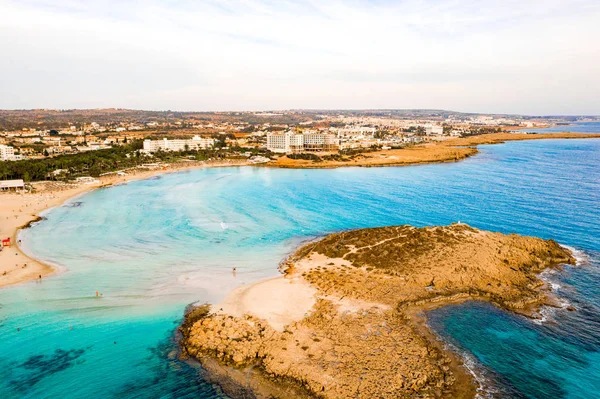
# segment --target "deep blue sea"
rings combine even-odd
[[[430,324],[453,347],[463,354],[492,397],[556,398],[597,398],[600,391],[600,172],[600,139],[510,142],[504,145],[482,146],[480,155],[458,163],[394,168],[348,168],[329,170],[298,170],[242,167],[206,169],[170,174],[95,191],[48,212],[46,220],[21,233],[26,251],[66,268],[65,272],[42,281],[0,290],[0,398],[217,398],[218,390],[204,382],[200,370],[177,360],[174,334],[187,303],[220,300],[233,287],[277,274],[278,262],[304,240],[343,229],[410,223],[417,226],[466,222],[478,228],[553,238],[582,252],[587,262],[547,277],[566,301],[578,310],[546,311],[546,321],[539,323],[476,302],[440,309],[430,314]]]
[[[565,125],[559,125],[547,128],[537,129],[530,129],[522,130],[527,132],[544,133],[570,132],[583,133],[600,133],[600,122],[578,122],[573,124]]]

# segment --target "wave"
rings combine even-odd
[[[567,249],[571,252],[573,256],[576,260],[576,264],[577,266],[586,265],[590,263],[590,257],[583,251],[571,246],[561,244],[561,246]]]
[[[573,310],[574,308],[573,304],[562,295],[558,294],[566,288],[557,280],[557,276],[561,273],[559,269],[546,269],[537,276],[550,288],[550,291],[557,294],[554,298],[556,306],[541,306],[539,312],[540,318],[532,320],[535,324],[540,325],[548,323],[556,323],[556,318],[555,318],[557,311],[569,309]],[[564,246],[572,252],[577,261],[577,265],[582,264],[582,259],[589,259],[585,253],[572,247]]]

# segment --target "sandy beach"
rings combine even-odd
[[[19,246],[18,233],[20,229],[39,219],[41,213],[54,207],[60,206],[69,199],[86,193],[101,187],[126,183],[131,181],[145,179],[160,174],[169,173],[192,169],[207,167],[242,166],[247,165],[247,162],[231,161],[229,162],[183,162],[153,169],[140,168],[127,170],[125,175],[112,174],[101,176],[94,184],[73,184],[58,182],[36,182],[32,184],[34,188],[34,193],[24,193],[4,192],[0,193],[0,238],[11,238],[12,245],[0,251],[0,288],[46,277],[56,272],[57,268],[26,255]]]

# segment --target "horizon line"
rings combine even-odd
[[[459,111],[435,108],[301,108],[279,109],[257,109],[253,110],[249,109],[241,110],[188,110],[166,109],[144,109],[113,107],[100,107],[96,108],[12,108],[14,109],[4,108],[0,109],[0,112],[13,112],[56,111],[60,112],[75,111],[112,111],[154,112],[201,113],[211,114],[224,113],[257,113],[280,112],[383,112],[414,111],[439,112],[470,115],[485,115],[514,116],[536,118],[567,117],[587,117],[600,118],[600,114],[536,114],[503,113],[501,112],[481,112]]]

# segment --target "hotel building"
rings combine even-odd
[[[0,145],[0,160],[3,161],[14,161],[21,160],[24,158],[20,155],[16,155],[14,152],[14,148],[10,146],[2,145]]]
[[[161,140],[152,140],[146,139],[143,143],[143,152],[148,153],[152,153],[160,150],[165,151],[174,151],[195,150],[213,148],[216,139],[210,138],[203,138],[197,135],[190,139],[177,139],[169,140],[165,138]]]
[[[272,152],[279,153],[298,153],[305,152],[334,151],[339,149],[339,140],[335,135],[317,132],[296,133],[290,131],[283,133],[267,133],[267,149]]]

